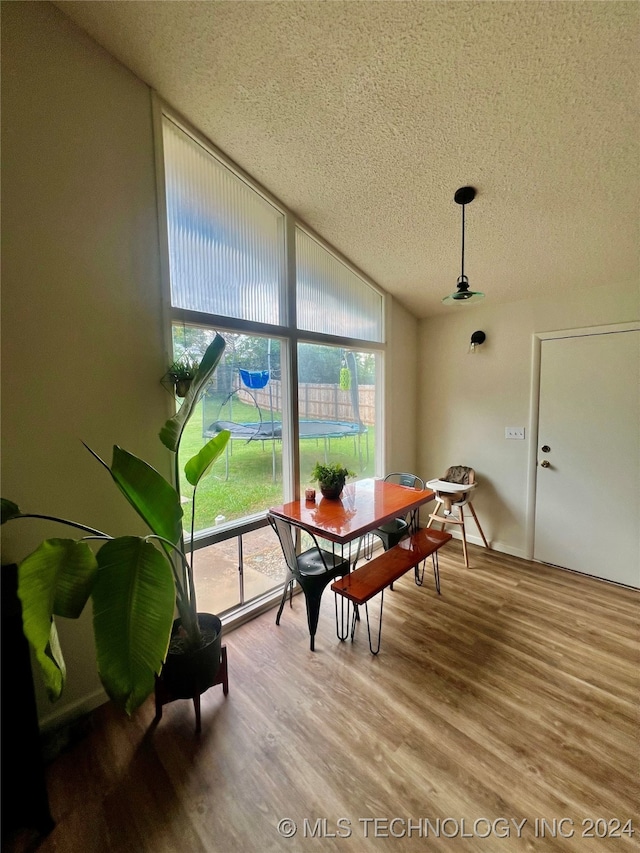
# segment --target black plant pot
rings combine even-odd
[[[162,717],[162,709],[163,705],[176,699],[193,699],[196,721],[196,733],[201,732],[201,717],[200,696],[213,685],[222,683],[224,696],[228,695],[228,678],[226,646],[221,645],[221,621],[217,616],[205,613],[198,613],[198,621],[203,634],[203,644],[197,649],[185,647],[180,641],[179,636],[181,623],[180,619],[174,621],[170,648],[160,676],[156,677],[155,699],[156,709],[155,723],[158,723]]]
[[[338,499],[343,491],[344,484],[331,486],[320,483],[320,490],[323,496],[328,499]]]
[[[175,390],[176,396],[180,398],[184,398],[188,392],[191,385],[192,379],[177,379],[175,382]]]
[[[160,676],[164,691],[174,699],[185,699],[199,696],[216,683],[221,661],[222,627],[220,619],[215,615],[204,613],[198,613],[198,622],[204,634],[204,644],[198,649],[182,648],[174,639],[178,637],[181,619],[174,620],[172,632],[172,643]]]

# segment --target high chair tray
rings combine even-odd
[[[472,490],[475,486],[475,484],[469,484],[467,485],[454,483],[437,479],[435,479],[427,482],[427,487],[435,491],[452,493],[461,492],[466,492]]]

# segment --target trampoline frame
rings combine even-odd
[[[300,429],[299,436],[300,440],[322,439],[324,443],[324,461],[328,462],[331,438],[336,439],[352,436],[354,440],[354,449],[358,454],[361,471],[369,464],[370,457],[369,453],[368,428],[364,425],[346,421],[313,419],[304,419],[299,422]],[[262,420],[258,422],[246,422],[240,423],[228,421],[215,421],[204,431],[204,435],[208,438],[215,436],[221,429],[228,429],[231,435],[225,451],[225,481],[229,477],[229,456],[232,452],[232,441],[241,441],[245,443],[261,441],[264,449],[264,443],[269,440],[272,444],[273,470],[273,478],[275,482],[275,445],[277,441],[282,441],[282,421],[274,421],[273,426]],[[304,426],[309,424],[320,425],[338,425],[344,428],[329,431],[305,433]],[[366,461],[363,466],[363,457],[361,439],[365,435]],[[275,429],[276,423],[281,429]]]

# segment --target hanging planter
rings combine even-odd
[[[345,391],[349,391],[351,387],[351,372],[348,367],[342,367],[340,371],[339,386],[341,390]]]
[[[172,384],[175,395],[180,398],[184,398],[187,394],[198,369],[199,362],[188,357],[182,357],[171,364],[167,370],[166,377]]]

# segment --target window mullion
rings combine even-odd
[[[283,477],[285,489],[285,499],[294,499],[299,497],[300,469],[299,446],[298,370],[296,284],[296,253],[295,222],[292,214],[285,214],[285,232],[286,272],[285,287],[286,309],[285,315],[289,334],[288,343],[285,351],[283,385],[287,388],[286,403],[283,407],[283,420],[287,426],[286,433],[289,437],[287,446],[283,448]]]

